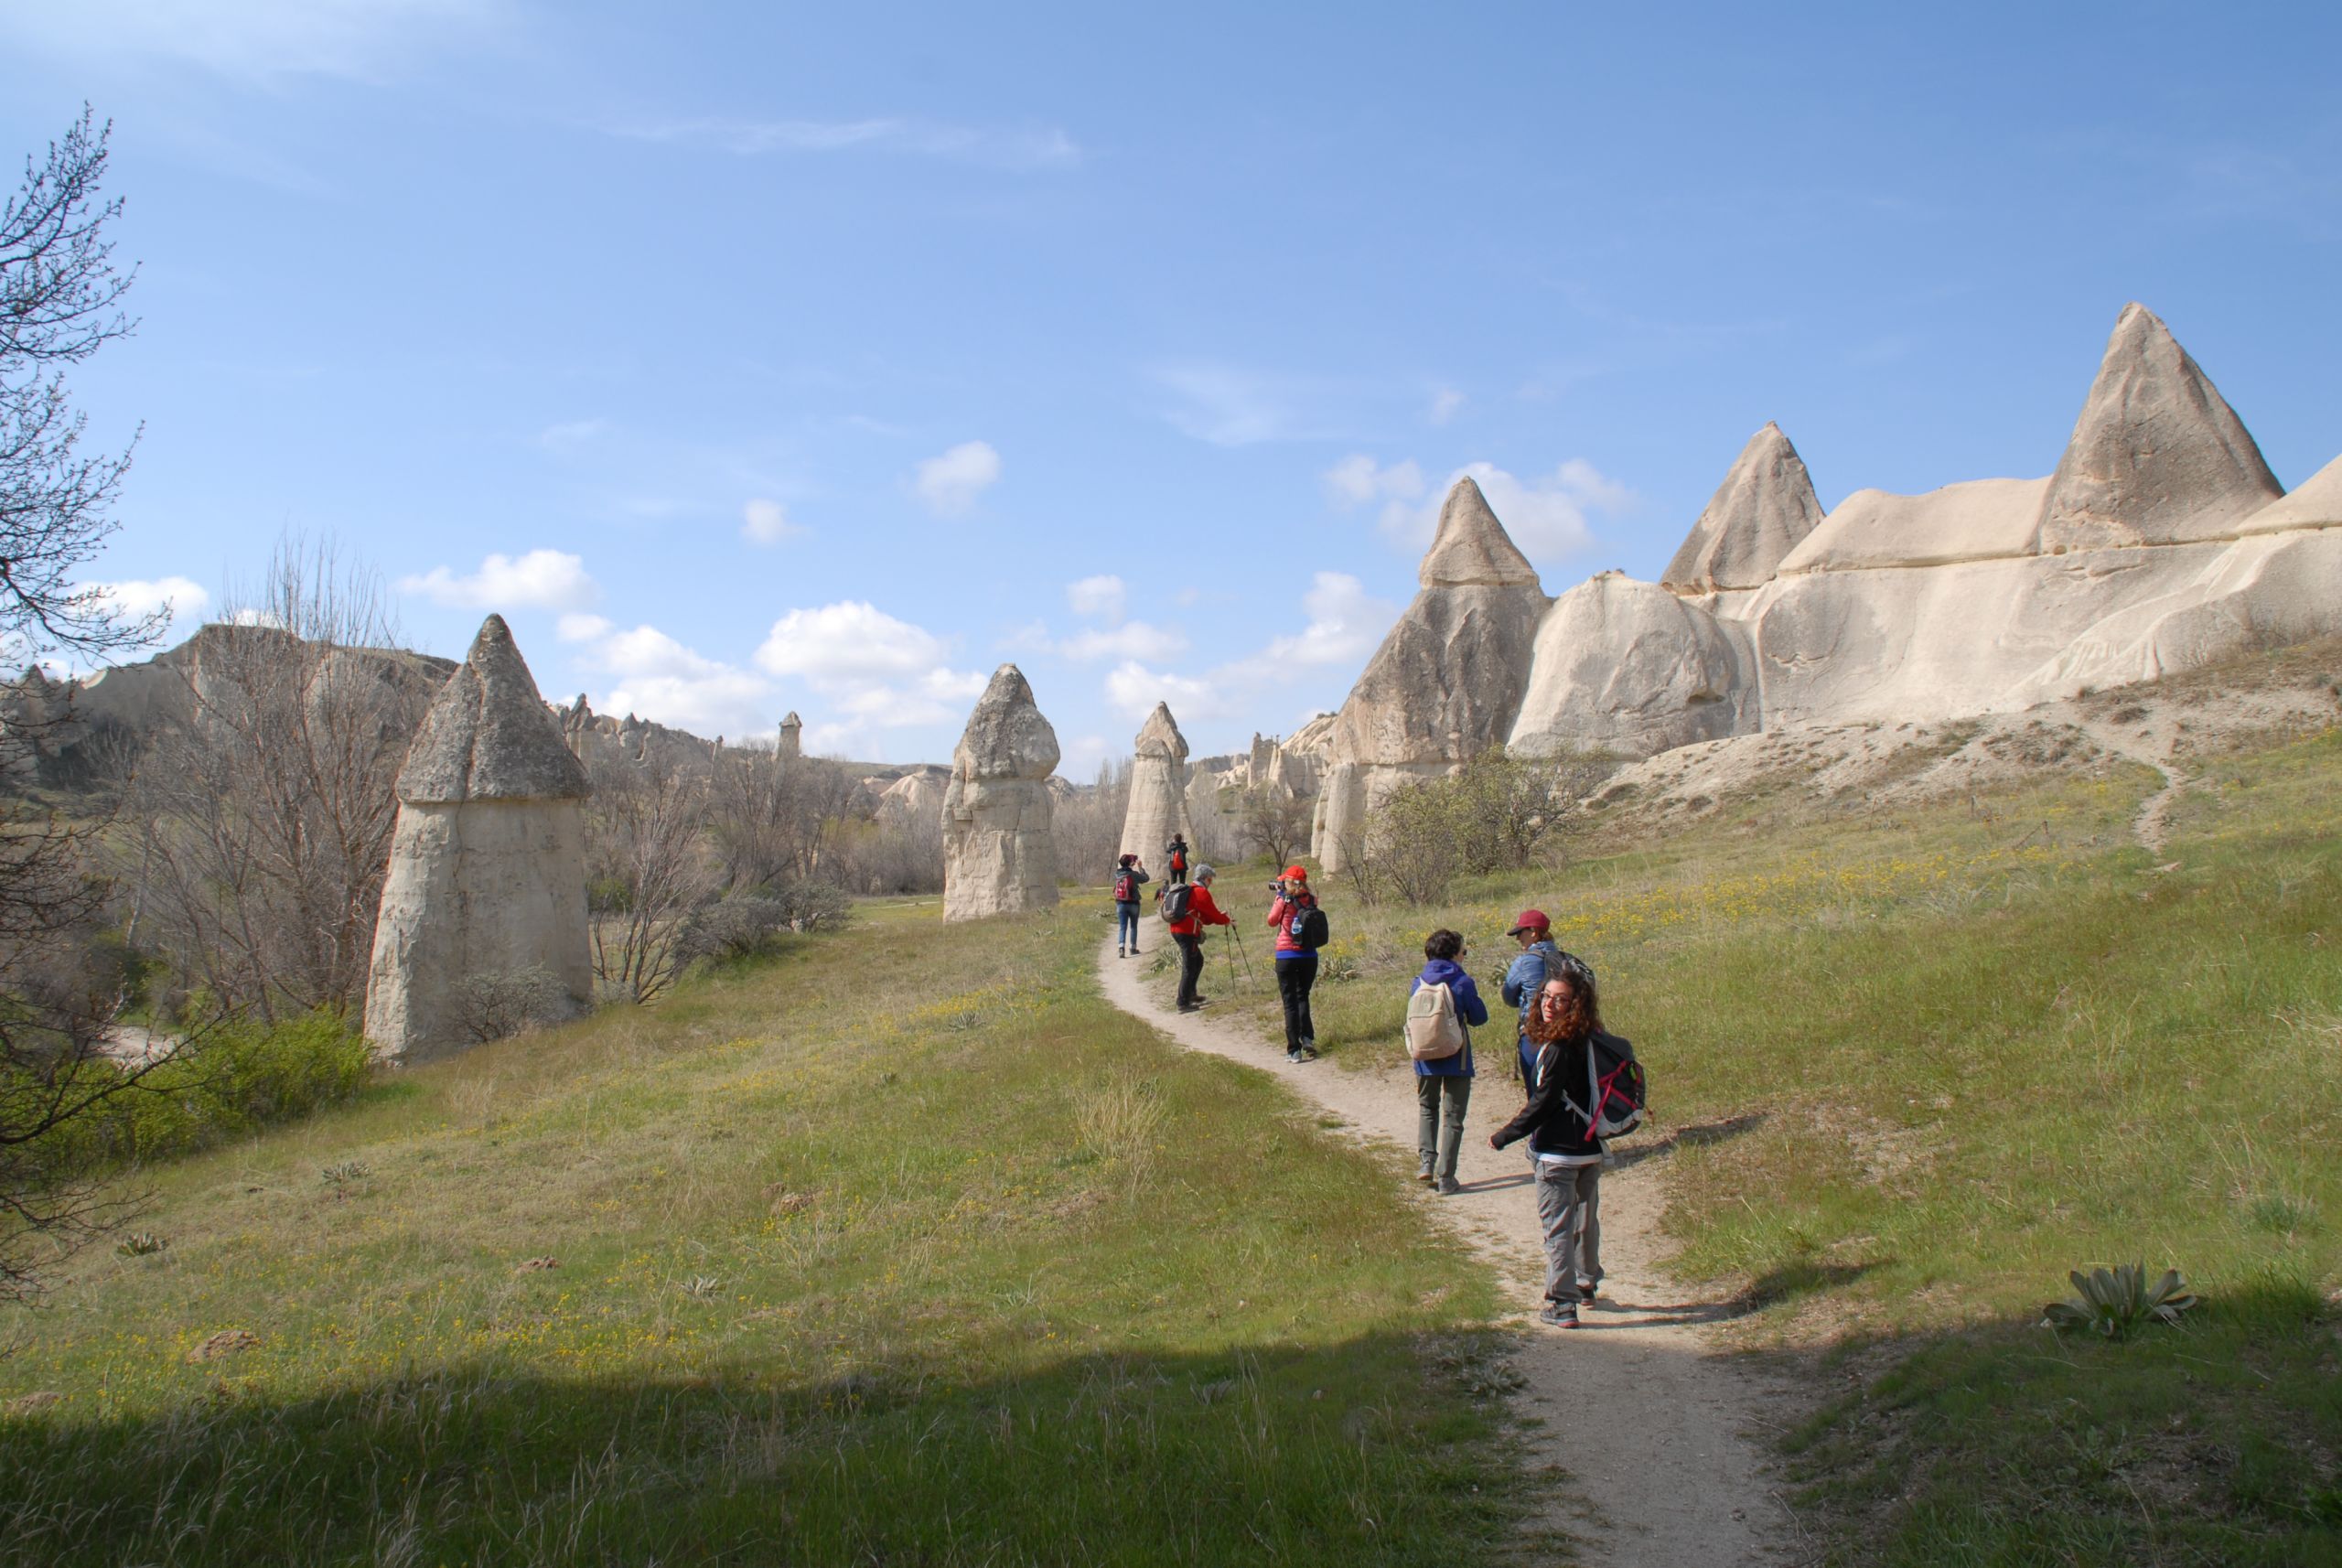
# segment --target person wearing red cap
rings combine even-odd
[[[1517,1008],[1516,1046],[1517,1071],[1524,1086],[1532,1083],[1536,1049],[1527,1037],[1531,1012],[1549,976],[1559,972],[1563,952],[1550,937],[1550,920],[1542,910],[1532,908],[1522,910],[1508,932],[1523,950],[1510,963],[1500,985],[1502,1000]]]
[[[1318,967],[1318,952],[1303,943],[1301,929],[1307,913],[1316,908],[1316,900],[1307,886],[1307,874],[1304,866],[1289,865],[1275,885],[1276,896],[1266,922],[1274,931],[1274,956],[1279,992],[1283,1002],[1289,1061],[1301,1062],[1316,1058],[1309,998]]]

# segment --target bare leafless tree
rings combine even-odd
[[[1264,781],[1250,786],[1241,795],[1237,832],[1247,852],[1262,854],[1281,865],[1289,862],[1299,849],[1306,845],[1311,832],[1314,802],[1274,782]]]
[[[83,455],[84,416],[71,406],[63,373],[132,328],[118,306],[132,278],[114,270],[106,229],[121,207],[99,199],[110,133],[87,113],[40,160],[28,159],[22,186],[0,209],[0,655],[11,663],[60,651],[92,660],[125,651],[150,639],[158,620],[127,618],[76,578],[116,526],[110,511],[130,456]],[[108,891],[91,864],[101,822],[69,821],[0,789],[0,1301],[37,1294],[42,1265],[105,1231],[124,1212],[62,1161],[59,1133],[164,1063],[167,1052],[119,1063],[107,1055],[108,1036],[122,1004],[120,976],[107,974],[92,945]],[[28,681],[6,691],[0,736],[0,781],[28,776],[48,729],[70,720]]]
[[[725,887],[745,894],[821,880],[836,840],[854,813],[858,783],[839,762],[756,747],[723,747],[711,761],[707,804],[710,830],[721,860]]]
[[[650,1002],[669,986],[693,955],[690,918],[720,887],[723,873],[709,843],[708,775],[703,769],[681,768],[654,752],[639,760],[596,755],[588,764],[594,791],[587,806],[588,884],[595,972],[607,995],[637,1003]]]
[[[1058,801],[1051,820],[1059,874],[1080,881],[1104,881],[1115,864],[1128,807],[1133,763],[1130,757],[1103,760],[1092,785]],[[1156,846],[1147,846],[1145,853],[1151,856]]]
[[[344,563],[331,547],[289,539],[278,546],[263,582],[221,621],[204,628],[187,663],[185,716],[154,739],[126,793],[120,870],[135,883],[141,940],[166,954],[224,1011],[270,1020],[319,1007],[360,1008],[397,807],[393,783],[410,741],[442,678],[439,667],[400,650],[378,577]]]

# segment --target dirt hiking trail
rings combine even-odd
[[[1502,1273],[1520,1310],[1507,1325],[1528,1330],[1513,1366],[1524,1381],[1516,1412],[1542,1421],[1524,1433],[1522,1461],[1532,1477],[1558,1476],[1539,1502],[1540,1521],[1577,1541],[1585,1563],[1606,1568],[1732,1568],[1791,1561],[1797,1527],[1766,1473],[1753,1433],[1769,1395],[1754,1372],[1711,1351],[1708,1327],[1740,1310],[1728,1297],[1678,1287],[1660,1274],[1659,1165],[1673,1140],[1644,1134],[1619,1145],[1624,1161],[1603,1175],[1600,1214],[1606,1280],[1581,1328],[1563,1332],[1534,1323],[1542,1291],[1543,1251],[1523,1150],[1491,1151],[1487,1138],[1518,1106],[1520,1093],[1505,1068],[1510,1032],[1500,1003],[1474,1042],[1480,1068],[1457,1174],[1465,1191],[1442,1198],[1412,1182],[1417,1108],[1411,1070],[1402,1065],[1354,1072],[1326,1060],[1293,1065],[1241,1015],[1179,1014],[1151,994],[1141,961],[1117,959],[1111,939],[1101,944],[1098,967],[1105,998],[1189,1048],[1227,1058],[1282,1079],[1365,1142],[1399,1151],[1391,1179],[1414,1194]]]

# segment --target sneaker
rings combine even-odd
[[[1574,1305],[1549,1301],[1537,1316],[1541,1324],[1559,1328],[1575,1328],[1579,1326],[1578,1312]]]
[[[1305,1043],[1300,1051],[1300,1059],[1306,1061],[1317,1059],[1319,1054],[1313,1044]]]
[[[1126,956],[1126,950],[1124,947],[1118,945],[1117,950],[1117,957],[1122,957]]]
[[[1288,1051],[1287,1058],[1290,1063],[1300,1063],[1307,1059],[1301,1049],[1295,1047]]]
[[[1581,1279],[1576,1282],[1582,1301],[1591,1303],[1595,1297],[1599,1282],[1591,1280]]]
[[[1460,1193],[1463,1189],[1461,1184],[1452,1177],[1441,1177],[1437,1182],[1435,1190],[1439,1196],[1451,1196]]]

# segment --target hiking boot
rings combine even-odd
[[[1579,1326],[1578,1312],[1575,1305],[1549,1301],[1538,1316],[1538,1321],[1543,1325],[1559,1328],[1575,1328]]]
[[[1590,1303],[1595,1298],[1599,1281],[1581,1279],[1576,1282],[1582,1302]]]
[[[1435,1176],[1434,1166],[1426,1163],[1418,1172],[1415,1179],[1422,1184],[1428,1186],[1434,1184]]]
[[[1305,1041],[1299,1048],[1301,1060],[1314,1060],[1318,1058],[1318,1053],[1313,1043]]]
[[[1437,1179],[1435,1189],[1439,1196],[1451,1196],[1460,1193],[1463,1189],[1461,1184],[1452,1176],[1444,1176]]]

